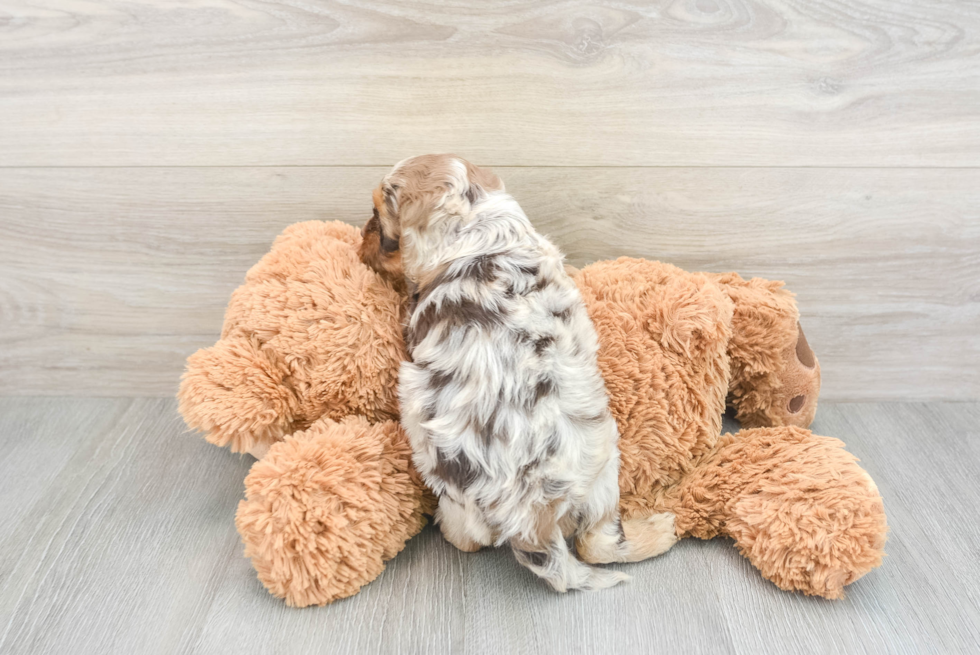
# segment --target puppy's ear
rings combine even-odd
[[[502,180],[489,170],[478,167],[464,160],[468,181],[467,188],[463,190],[463,194],[471,204],[484,197],[489,193],[495,191],[504,191],[504,185]]]
[[[376,206],[374,210],[375,216],[379,216],[379,209],[377,205],[381,205],[385,215],[389,217],[387,221],[380,222],[380,238],[379,249],[386,254],[393,253],[399,249],[401,228],[398,212],[398,185],[386,182],[381,185],[380,204],[376,194],[375,198]],[[388,227],[385,229],[386,222]]]
[[[388,216],[398,219],[398,195],[399,185],[388,182],[382,183],[382,199],[386,209]]]
[[[398,165],[392,179],[384,184],[383,199],[387,215],[396,218],[400,231],[428,229],[430,218],[438,209],[450,214],[465,213],[476,202],[491,192],[503,190],[504,186],[500,179],[490,171],[481,169],[454,155],[427,155],[413,158]]]
[[[392,220],[389,205],[385,200],[385,194],[382,187],[377,187],[373,193],[373,214],[362,229],[362,239],[359,249],[359,255],[362,262],[377,272],[396,281],[404,276],[399,247],[400,243],[397,218]]]

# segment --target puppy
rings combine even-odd
[[[411,361],[403,364],[400,373],[401,420],[412,445],[415,465],[439,500],[436,519],[445,538],[464,552],[484,546],[510,544],[519,562],[558,590],[606,588],[629,578],[623,573],[586,565],[571,554],[565,537],[576,537],[579,555],[588,562],[635,561],[661,552],[674,543],[673,521],[655,517],[624,526],[618,515],[618,434],[597,362],[597,337],[577,287],[564,270],[562,253],[538,233],[496,176],[452,155],[426,155],[405,160],[394,167],[374,193],[374,215],[365,227],[361,253],[363,262],[393,279],[404,279],[411,297],[405,335]]]

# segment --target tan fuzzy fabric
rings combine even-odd
[[[756,278],[745,280],[735,273],[708,275],[729,297],[735,308],[732,322],[733,337],[728,346],[732,367],[728,401],[736,410],[736,417],[744,427],[791,425],[802,427],[809,426],[815,415],[820,384],[819,363],[814,355],[812,365],[802,364],[797,356],[797,347],[800,337],[799,316],[793,294],[786,290],[782,282]],[[803,398],[803,405],[791,411],[790,406],[794,398]]]
[[[668,492],[662,508],[675,512],[678,535],[708,539],[720,534],[732,537],[741,553],[780,588],[837,599],[843,595],[843,587],[881,564],[887,531],[883,502],[873,481],[838,439],[817,436],[806,430],[790,427],[752,429],[722,436],[715,451],[689,476]]]
[[[234,292],[226,312],[221,340],[212,348],[202,349],[189,358],[178,395],[181,413],[190,427],[202,431],[211,443],[245,453],[259,444],[269,445],[325,416],[336,420],[355,413],[374,421],[398,418],[397,375],[401,361],[406,358],[400,323],[404,300],[389,284],[361,263],[357,254],[360,231],[344,223],[311,221],[290,226],[276,239],[271,251],[247,273],[245,283]]]
[[[586,266],[576,277],[600,338],[599,360],[621,434],[620,507],[626,519],[665,511],[675,513],[677,535],[707,539],[720,535],[733,537],[739,550],[768,578],[782,588],[835,599],[843,596],[843,587],[881,564],[887,531],[883,503],[872,481],[838,440],[818,436],[788,424],[810,425],[820,385],[816,356],[808,367],[797,359],[798,314],[793,297],[780,283],[757,279],[747,281],[734,274],[718,275],[690,274],[668,264],[625,258]],[[726,398],[746,424],[780,426],[719,436]],[[792,397],[810,394],[794,414],[786,408]]]
[[[590,265],[574,274],[600,338],[599,362],[621,434],[621,509],[626,518],[672,512],[678,537],[729,536],[762,574],[783,588],[837,599],[844,587],[880,563],[887,531],[883,503],[873,483],[839,441],[804,431],[814,416],[820,384],[819,363],[804,339],[794,298],[780,283],[728,274],[691,274],[668,264],[625,258]],[[219,343],[190,356],[179,394],[180,410],[189,425],[203,432],[208,440],[236,451],[269,452],[253,466],[237,516],[238,529],[260,578],[270,591],[295,606],[322,604],[350,595],[379,574],[385,565],[422,526],[434,503],[411,464],[410,448],[397,420],[397,372],[406,355],[401,330],[406,298],[358,260],[360,233],[341,223],[309,222],[288,227],[233,295]],[[765,427],[721,436],[721,417],[728,404],[747,427]]]
[[[338,423],[326,418],[272,446],[268,454],[253,466],[245,481],[246,497],[239,506],[235,521],[260,580],[272,594],[295,606],[321,605],[352,594],[379,575],[385,564],[425,525],[425,515],[434,511],[435,499],[425,488],[411,464],[411,451],[406,437],[397,422],[387,421],[374,425],[361,416],[351,416]]]
[[[731,336],[732,303],[706,276],[687,273],[668,264],[637,259],[622,258],[612,262],[600,262],[584,268],[576,278],[600,339],[599,363],[610,397],[610,408],[620,428],[621,468],[620,472],[621,508],[627,518],[649,512],[664,488],[677,483],[705,453],[712,449],[719,436],[729,373],[729,362],[726,347]]]

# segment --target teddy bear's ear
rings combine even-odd
[[[179,410],[188,426],[204,432],[206,440],[219,446],[229,446],[233,452],[247,452],[276,442],[292,431],[299,404],[287,380],[289,374],[284,362],[271,350],[263,349],[257,340],[239,334],[218,341],[213,347],[202,349],[189,356],[178,394]]]
[[[798,335],[795,350],[798,361],[806,368],[814,368],[816,364],[816,357],[809,345],[801,325],[797,322]]]
[[[683,357],[694,367],[700,370],[710,369],[725,356],[726,347],[731,337],[731,324],[733,305],[723,293],[703,276],[696,274],[681,274],[668,279],[658,286],[651,296],[652,301],[645,311],[647,331],[665,348]]]

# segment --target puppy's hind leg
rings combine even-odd
[[[583,526],[583,530],[576,540],[576,550],[583,560],[590,563],[635,562],[662,554],[676,543],[675,518],[670,512],[622,521],[619,514],[618,469],[618,457],[612,460],[606,467],[595,485],[586,516],[598,516],[590,525]]]
[[[466,552],[475,552],[492,543],[492,533],[480,515],[473,512],[468,512],[463,505],[446,496],[440,496],[438,505],[435,515],[435,521],[439,526],[444,538],[460,550]]]
[[[678,540],[675,531],[675,516],[670,513],[659,513],[644,517],[629,519],[621,522],[618,514],[610,514],[602,521],[578,537],[576,541],[576,548],[579,555],[584,561],[591,563],[636,562],[659,555],[671,548]]]
[[[577,559],[568,547],[559,527],[555,524],[547,540],[543,542],[538,540],[530,541],[514,538],[510,543],[518,562],[546,581],[555,591],[564,592],[571,589],[596,590],[610,587],[630,579],[627,574],[618,571],[590,566]]]

